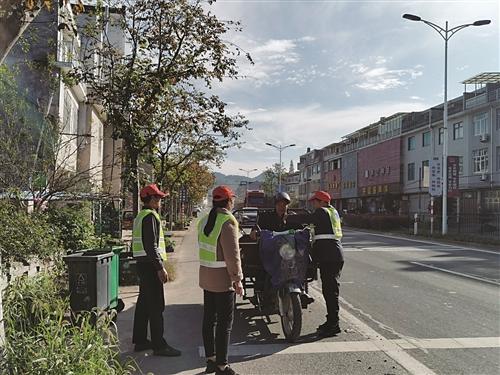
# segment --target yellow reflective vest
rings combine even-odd
[[[223,225],[228,221],[232,220],[237,226],[237,221],[231,213],[218,213],[214,227],[208,237],[205,235],[204,230],[208,220],[208,215],[204,217],[199,221],[198,228],[199,258],[201,265],[211,268],[225,268],[226,264],[225,261],[217,261],[217,247],[218,239],[221,233]]]
[[[339,240],[342,238],[342,233],[340,217],[337,211],[334,207],[329,206],[322,209],[328,213],[332,227],[333,234],[319,234],[314,236],[314,240],[328,239],[332,239]]]
[[[132,241],[132,251],[134,258],[139,257],[147,256],[147,253],[145,251],[142,239],[142,226],[143,220],[146,216],[151,214],[155,216],[159,223],[159,236],[158,251],[163,261],[167,259],[165,239],[163,229],[161,225],[161,219],[159,215],[155,210],[149,209],[144,209],[139,212],[137,216],[134,220],[133,226]]]

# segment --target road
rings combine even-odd
[[[337,337],[319,340],[314,335],[316,326],[324,321],[325,307],[320,292],[320,282],[312,284],[312,293],[317,300],[304,312],[302,337],[299,343],[291,345],[284,341],[278,316],[262,317],[247,301],[239,300],[233,330],[230,361],[234,369],[243,374],[490,374],[500,374],[500,251],[452,246],[347,230],[344,239],[345,257],[346,261],[341,280],[341,321],[343,332]],[[193,226],[187,234],[176,256],[180,275],[178,279],[167,287],[166,329],[169,342],[183,350],[183,357],[176,359],[158,359],[144,354],[136,357],[144,372],[152,371],[156,374],[197,374],[203,371],[203,354],[201,338],[201,292],[197,286],[196,235]],[[128,300],[127,305],[129,321],[133,310],[133,300]],[[131,343],[122,339],[122,349],[126,351],[131,349]],[[119,329],[127,331],[129,323],[119,321]]]

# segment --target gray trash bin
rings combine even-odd
[[[110,301],[109,290],[109,275],[113,252],[105,251],[85,253],[78,253],[66,256],[63,258],[68,267],[70,302],[71,307],[74,312],[85,311],[90,311],[95,308],[102,310],[108,309]]]

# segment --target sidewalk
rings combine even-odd
[[[165,324],[165,336],[169,344],[182,351],[182,356],[175,358],[154,357],[150,351],[138,353],[133,352],[132,336],[133,318],[138,292],[138,286],[122,287],[120,293],[126,307],[119,315],[117,321],[121,350],[125,357],[129,356],[135,359],[143,373],[151,372],[157,375],[170,374],[194,374],[203,373],[205,368],[204,360],[200,357],[198,348],[202,343],[201,333],[202,311],[202,291],[198,286],[198,264],[196,228],[194,221],[187,232],[174,232],[173,240],[177,242],[176,252],[168,255],[176,264],[176,271],[177,277],[175,281],[166,284],[165,291],[166,306],[164,314]]]
[[[302,326],[302,335],[300,341],[292,345],[284,341],[278,316],[274,314],[269,321],[250,304],[237,298],[237,308],[231,337],[230,362],[233,368],[241,374],[264,374],[323,373],[328,369],[338,373],[353,374],[365,374],[369,363],[372,373],[402,374],[407,372],[382,352],[374,352],[366,348],[359,352],[360,348],[382,339],[376,335],[363,334],[355,322],[346,318],[346,312],[341,310],[341,325],[344,331],[340,336],[318,341],[316,334],[316,326],[324,320],[325,308],[317,283],[312,283],[310,291],[318,301],[304,311],[305,315]],[[134,354],[131,342],[134,310],[138,292],[138,286],[120,288],[121,297],[125,304],[125,310],[118,315],[117,323],[121,349],[123,356],[134,358],[144,374],[152,373],[156,375],[177,374],[204,374],[205,361],[200,352],[203,345],[201,331],[203,305],[202,291],[198,286],[198,251],[196,231],[196,220],[186,232],[175,232],[174,239],[177,243],[176,252],[170,256],[177,264],[177,279],[165,286],[166,306],[164,314],[165,324],[165,336],[169,344],[182,351],[182,356],[174,358],[156,357],[149,351]],[[348,353],[350,347],[359,348]],[[367,343],[367,338],[373,341]]]

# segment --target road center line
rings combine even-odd
[[[425,264],[418,262],[411,262],[409,263],[414,264],[419,266],[428,268],[455,275],[472,279],[483,282],[489,283],[495,285],[500,286],[500,283],[484,278],[468,274],[460,273],[462,272],[453,271],[445,269],[430,265]]]
[[[388,356],[394,360],[412,374],[419,375],[436,375],[435,372],[413,357],[409,354],[405,352],[403,347],[388,339],[383,336],[349,312],[344,309],[340,309],[340,317],[356,328],[357,331],[366,337]],[[315,287],[310,287],[310,293],[314,296],[316,300],[325,305],[322,295]]]

